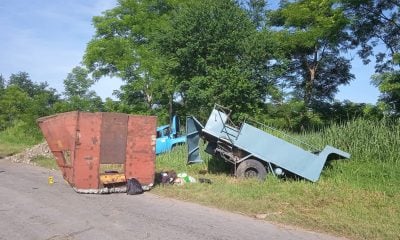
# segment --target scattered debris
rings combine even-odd
[[[46,142],[43,142],[28,149],[23,152],[10,156],[9,156],[4,159],[9,160],[13,161],[11,162],[21,163],[25,163],[29,164],[33,161],[32,160],[40,156],[48,157],[49,158],[53,158],[53,156]]]
[[[168,171],[162,172],[160,174],[160,183],[164,185],[167,184],[173,184],[177,176],[176,172],[172,170]]]
[[[204,175],[208,173],[208,170],[202,169],[204,170],[199,170],[199,174],[200,174]]]
[[[194,177],[190,176],[186,173],[180,173],[176,174],[174,170],[169,170],[171,171],[164,171],[160,173],[159,174],[157,178],[159,183],[163,185],[172,184],[182,185],[186,183],[196,183],[197,181]],[[202,183],[206,183],[210,184],[212,183],[210,179],[203,178],[199,178],[199,182]]]
[[[280,211],[277,212],[273,212],[267,213],[256,214],[254,217],[257,219],[265,219],[268,217],[266,216],[280,215],[283,213]]]
[[[196,181],[197,180],[193,177],[186,174],[188,173],[180,173],[176,175],[178,176],[177,177],[182,179],[184,183],[195,183]]]
[[[137,179],[133,178],[127,180],[127,189],[126,191],[128,195],[133,195],[142,194],[144,191],[141,184]]]
[[[199,182],[202,183],[212,184],[211,180],[209,179],[203,178],[199,178]]]
[[[265,219],[267,216],[267,214],[257,214],[256,213],[255,218],[260,219]]]

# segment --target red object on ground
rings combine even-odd
[[[98,193],[121,192],[126,191],[126,179],[136,178],[146,190],[154,184],[155,161],[156,116],[141,116],[118,113],[92,113],[75,111],[39,118],[37,121],[57,162],[65,180],[78,192],[89,193]]]

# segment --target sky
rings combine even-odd
[[[87,43],[94,37],[95,30],[92,24],[92,17],[100,15],[103,11],[113,8],[116,4],[116,0],[0,0],[0,74],[7,80],[11,74],[22,71],[28,73],[34,82],[46,82],[60,93],[64,91],[63,81],[75,66],[80,65]],[[348,100],[359,103],[370,103],[375,104],[379,95],[378,89],[370,84],[370,77],[374,71],[374,65],[364,65],[353,51],[344,56],[352,60],[352,72],[356,78],[348,85],[339,87],[339,93],[335,96],[339,100]],[[119,88],[123,81],[116,78],[102,78],[92,88],[103,100],[107,97],[114,98],[111,93]]]

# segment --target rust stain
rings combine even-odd
[[[101,180],[104,173],[100,172],[100,166],[103,164],[116,164],[122,166],[118,171],[117,175],[108,176],[106,182],[120,181],[131,178],[136,178],[144,185],[148,185],[154,183],[155,163],[155,147],[156,117],[152,116],[141,116],[118,113],[97,113],[79,112],[75,111],[55,115],[38,119],[37,121],[56,159],[65,180],[78,189],[87,189],[100,188],[104,184]],[[67,161],[71,164],[68,167],[65,163],[65,151],[70,151]]]

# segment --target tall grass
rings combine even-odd
[[[186,146],[178,146],[168,153],[157,156],[156,161],[157,172],[171,170],[178,172],[185,172],[196,178],[202,177],[211,179],[212,184],[186,184],[182,186],[164,186],[158,185],[151,191],[161,195],[192,201],[219,208],[252,216],[261,213],[266,214],[266,220],[295,225],[312,230],[328,232],[337,235],[357,239],[400,239],[400,121],[391,122],[383,121],[375,122],[359,119],[341,125],[335,124],[319,132],[310,132],[296,137],[321,149],[327,144],[351,153],[351,159],[333,161],[326,166],[319,181],[315,184],[304,180],[287,179],[283,180],[270,176],[263,182],[252,180],[243,180],[232,177],[230,165],[216,159],[201,151],[204,162],[200,164],[186,165],[187,155]],[[42,140],[41,135],[22,131],[23,127],[17,126],[0,133],[0,156],[15,151],[19,151],[25,147],[35,144]],[[207,174],[200,173],[207,169]]]
[[[382,191],[389,194],[394,194],[400,192],[400,182],[400,122],[383,120],[376,122],[359,119],[342,125],[335,124],[320,132],[314,133],[308,133],[301,136],[303,140],[320,147],[321,149],[326,145],[330,145],[348,152],[352,155],[350,160],[339,161],[333,162],[332,166],[326,170],[323,174],[329,176],[328,179],[338,182],[345,182],[355,187],[359,187],[363,189]]]
[[[11,127],[5,130],[0,132],[0,157],[3,157],[17,153],[28,147],[36,144],[43,140],[43,137],[36,126],[29,126],[23,122],[17,122]]]
[[[400,156],[398,148],[400,147],[400,127],[399,122],[375,122],[359,119],[342,125],[336,124],[329,127],[320,132],[307,133],[297,137],[316,146],[321,149],[327,144],[351,153],[351,158],[347,160],[335,160],[326,166],[320,179],[317,183],[292,179],[284,180],[269,176],[265,182],[260,182],[252,180],[241,180],[232,177],[229,171],[222,170],[215,173],[210,169],[218,169],[222,161],[218,161],[203,152],[202,157],[206,162],[196,165],[186,165],[186,150],[185,146],[174,149],[171,153],[157,156],[157,171],[174,169],[178,172],[184,171],[195,177],[204,177],[212,180],[213,184],[187,184],[183,186],[158,186],[152,191],[162,195],[191,201],[253,216],[259,213],[266,213],[266,220],[295,225],[312,230],[328,232],[337,235],[357,239],[400,239]],[[201,175],[198,170],[209,169],[207,174]]]

